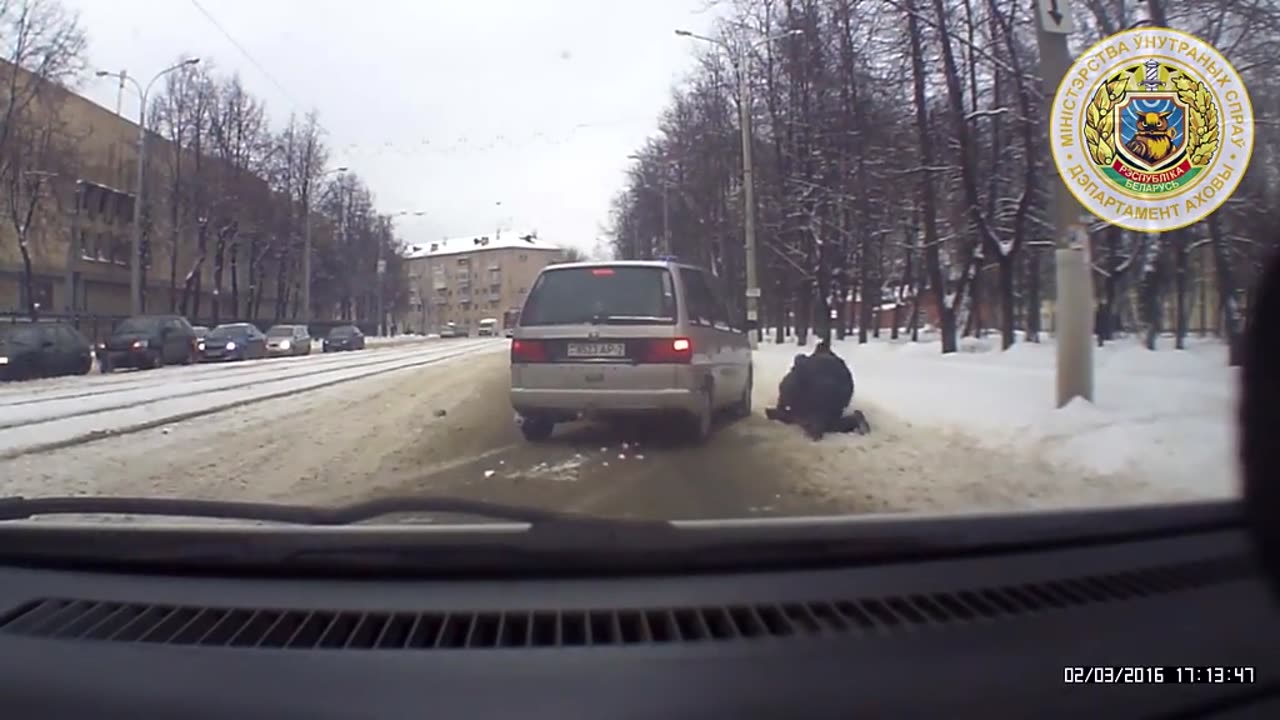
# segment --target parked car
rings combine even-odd
[[[306,325],[277,325],[270,328],[266,333],[267,341],[267,355],[272,357],[289,356],[305,356],[310,354],[311,350],[312,340]]]
[[[541,271],[528,296],[511,344],[511,401],[525,437],[533,442],[548,439],[557,423],[585,415],[603,417],[643,414],[672,414],[681,419],[688,438],[700,444],[711,436],[714,416],[724,409],[741,416],[751,413],[752,353],[745,326],[732,322],[725,301],[707,272],[696,266],[663,260],[603,263],[579,263],[546,267]]]
[[[448,323],[440,329],[440,338],[446,338],[469,337],[469,329],[465,326],[459,326],[453,323]]]
[[[185,318],[177,315],[142,315],[128,318],[117,325],[99,352],[100,370],[105,373],[124,367],[141,368],[157,368],[167,364],[189,364],[197,360],[199,352],[195,330]]]
[[[351,325],[345,325],[332,328],[323,341],[322,352],[333,352],[347,350],[361,350],[365,348],[365,337],[358,327]]]
[[[216,326],[204,339],[205,346],[200,359],[206,362],[257,359],[265,357],[267,352],[267,337],[251,323],[234,323]]]
[[[22,380],[43,377],[86,374],[92,369],[93,355],[91,343],[73,326],[58,322],[45,322],[33,323],[24,322],[0,325],[0,380]]]

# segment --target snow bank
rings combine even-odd
[[[1095,349],[1095,402],[1078,400],[1055,410],[1055,346],[1051,343],[1019,343],[1002,352],[997,337],[966,341],[963,351],[943,357],[938,343],[874,341],[860,347],[855,340],[835,341],[832,347],[851,364],[857,383],[855,405],[866,406],[874,428],[877,414],[887,412],[908,423],[973,437],[984,447],[1019,452],[1055,466],[1126,479],[1186,496],[1218,497],[1239,495],[1235,451],[1234,414],[1238,382],[1237,371],[1226,365],[1226,349],[1221,343],[1191,340],[1187,350],[1147,350],[1135,340],[1123,340]],[[812,349],[764,343],[758,356],[759,377],[782,377],[795,353]]]

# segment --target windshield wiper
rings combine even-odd
[[[22,520],[46,515],[89,514],[135,515],[209,518],[260,521],[317,526],[351,525],[386,515],[408,513],[438,513],[472,516],[535,525],[610,527],[636,525],[671,527],[670,523],[606,518],[460,498],[408,496],[394,496],[341,506],[328,507],[250,502],[190,499],[110,496],[102,497],[55,496],[31,498],[15,497],[0,498],[0,521]]]

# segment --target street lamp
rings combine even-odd
[[[124,71],[115,73],[103,70],[96,71],[97,77],[116,77],[122,82],[128,81],[132,83],[139,93],[140,99],[137,162],[137,168],[131,249],[130,300],[131,314],[137,315],[142,313],[141,256],[142,211],[144,203],[144,184],[143,179],[147,145],[146,115],[148,105],[147,100],[151,87],[159,78],[179,69],[199,63],[200,58],[190,58],[158,72],[144,87]]]
[[[762,335],[758,314],[758,302],[760,295],[757,272],[755,226],[755,203],[753,181],[751,110],[752,104],[747,69],[748,50],[779,39],[802,34],[804,30],[794,29],[783,33],[758,39],[753,42],[739,42],[738,56],[735,62],[738,72],[740,103],[740,122],[743,162],[744,226],[746,263],[746,295],[747,321],[756,323],[756,332],[750,335],[753,347]],[[691,32],[687,30],[677,29],[675,35],[711,43],[733,55],[733,49],[723,41]]]
[[[312,225],[310,211],[310,188],[303,194],[304,251],[303,264],[303,273],[304,277],[303,290],[303,322],[309,326],[311,319],[312,261]],[[317,181],[331,174],[345,172],[349,169],[345,165],[320,173],[317,177]]]

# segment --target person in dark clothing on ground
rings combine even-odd
[[[799,424],[812,439],[819,439],[827,432],[835,431],[841,418],[853,395],[854,389],[853,378],[845,362],[834,354],[827,342],[821,341],[805,364],[804,380],[799,387],[800,396],[797,403],[803,410],[799,415]]]
[[[827,432],[868,432],[869,428],[861,412],[856,410],[849,418],[843,415],[854,393],[854,381],[847,364],[831,350],[829,343],[822,341],[809,356],[800,355],[795,358],[792,368],[780,383],[778,407],[766,409],[766,417],[786,423],[799,425],[812,439],[818,440]]]
[[[798,396],[798,390],[802,383],[805,370],[803,366],[810,357],[803,354],[798,354],[794,357],[792,367],[779,384],[778,402],[776,408],[766,408],[766,415],[769,419],[789,423],[794,420],[793,407],[794,409]]]

